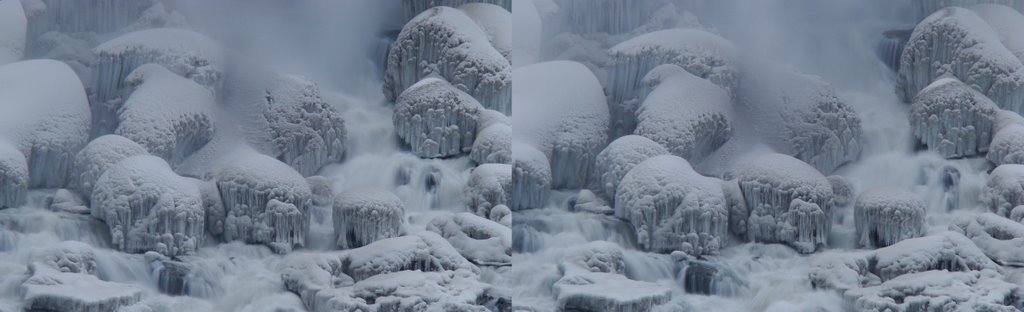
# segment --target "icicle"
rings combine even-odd
[[[890,189],[874,189],[861,193],[856,200],[855,208],[855,221],[859,245],[872,248],[883,247],[891,245],[902,240],[921,236],[924,232],[926,206],[915,194],[908,191]]]
[[[387,191],[370,189],[360,189],[347,191],[337,195],[334,201],[333,217],[334,231],[337,246],[343,249],[358,248],[379,240],[400,236],[404,231],[404,203],[392,193]]]
[[[425,78],[402,92],[396,100],[393,121],[397,135],[411,146],[412,152],[421,157],[442,157],[458,155],[470,151],[478,129],[479,114],[483,109],[478,102],[467,94],[457,89],[444,80],[436,78]]]

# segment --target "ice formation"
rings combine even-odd
[[[414,84],[400,94],[396,100],[393,118],[396,134],[410,146],[413,153],[422,157],[443,157],[457,155],[471,151],[478,129],[478,117],[483,108],[474,98],[442,79],[429,77]]]
[[[313,196],[311,203],[315,206],[329,207],[333,205],[333,198],[335,194],[329,178],[322,176],[313,176],[305,178],[310,187]]]
[[[601,85],[592,72],[580,63],[565,61],[551,61],[517,68],[514,75],[521,81],[513,91],[515,111],[522,112],[512,121],[516,137],[531,143],[549,159],[551,165],[552,187],[557,189],[586,187],[589,183],[595,157],[607,142],[608,128],[610,117],[608,108]]]
[[[508,10],[498,5],[486,3],[472,2],[458,6],[458,9],[463,12],[481,27],[486,34],[492,46],[507,59],[511,62],[512,58],[512,15],[509,8]]]
[[[173,172],[165,161],[155,156],[140,155],[127,158],[113,165],[96,181],[92,195],[92,216],[104,221],[109,228],[113,244],[120,250],[128,252],[138,253],[153,251],[169,256],[193,254],[203,244],[205,215],[197,181],[179,176]]]
[[[440,216],[432,220],[427,226],[427,230],[434,232],[444,238],[467,259],[475,264],[483,266],[507,266],[512,265],[512,233],[510,228],[482,217],[468,213],[456,213],[458,214]]]
[[[406,20],[412,19],[421,12],[439,6],[457,7],[469,3],[487,3],[497,5],[509,11],[512,10],[512,0],[402,0],[403,14]]]
[[[560,311],[614,311],[618,312],[635,311],[648,311],[655,306],[668,302],[671,298],[671,292],[667,287],[649,282],[631,280],[624,275],[625,265],[621,248],[609,242],[596,241],[574,247],[566,253],[558,267],[562,277],[553,285],[557,298],[557,306]]]
[[[271,157],[251,151],[242,151],[230,157],[231,161],[218,172],[215,181],[220,197],[223,201],[224,213],[223,220],[218,217],[211,218],[206,222],[224,222],[223,239],[227,241],[238,240],[248,243],[266,244],[276,252],[286,253],[296,246],[305,246],[310,220],[308,209],[311,203],[312,193],[306,180],[294,169]]]
[[[922,90],[913,100],[910,113],[910,121],[914,135],[929,148],[948,158],[980,155],[987,151],[993,135],[993,127],[1000,109],[990,100],[969,86],[953,78],[940,78]]]
[[[481,312],[497,310],[501,307],[507,309],[511,299],[499,297],[494,287],[478,280],[476,275],[467,270],[438,272],[402,271],[378,275],[355,283],[350,287],[325,290],[316,294],[314,311],[466,311]],[[502,304],[501,299],[507,300]]]
[[[950,230],[963,234],[984,252],[990,258],[1000,265],[1017,266],[1024,266],[1024,224],[990,213],[986,213],[973,216],[960,216],[950,226]]]
[[[102,280],[97,277],[97,259],[91,247],[83,243],[71,241],[65,241],[47,249],[36,255],[29,266],[30,276],[22,282],[20,291],[24,294],[24,308],[33,311],[67,311],[71,312],[112,311],[132,305],[142,300],[143,290],[136,286]]]
[[[910,274],[898,277],[876,286],[852,289],[844,293],[844,298],[852,309],[865,311],[1018,311],[1019,286],[1007,282],[996,272],[989,270],[982,271],[962,272],[930,271]]]
[[[389,54],[387,68],[384,79],[384,92],[389,100],[395,100],[406,89],[428,76],[435,75],[442,77],[453,85],[477,99],[485,107],[511,115],[511,93],[512,73],[510,61],[491,45],[484,30],[462,11],[448,7],[434,7],[419,14],[404,26]]]
[[[873,281],[870,276],[869,267],[869,261],[865,255],[857,252],[823,252],[812,257],[809,276],[812,286],[817,289],[832,289],[844,292],[847,290],[861,287]]]
[[[26,198],[28,193],[29,177],[28,165],[23,154],[13,146],[7,143],[0,142],[0,183],[3,187],[0,190],[0,209],[5,208],[9,208],[22,206],[26,202]]]
[[[684,2],[659,0],[632,1],[626,0],[601,0],[597,1],[579,0],[559,0],[558,6],[560,25],[561,31],[568,31],[576,33],[605,33],[609,35],[616,35],[632,33],[654,27],[661,28],[675,26],[672,20],[665,20],[662,15],[675,12],[677,8],[669,3],[681,4]]]
[[[968,8],[975,13],[989,24],[994,31],[998,34],[1001,41],[1008,50],[1019,59],[1024,60],[1024,36],[1021,36],[1018,30],[1024,28],[1024,16],[1016,9],[1001,4],[987,3],[974,5]],[[1017,9],[1024,9],[1024,1],[1012,0],[1017,2]]]
[[[917,20],[923,20],[931,14],[944,8],[952,6],[961,7],[969,7],[981,4],[999,4],[1009,6],[1019,10],[1024,9],[1024,1],[1018,0],[912,0],[912,7],[916,14]]]
[[[989,210],[1003,217],[1009,217],[1013,209],[1020,205],[1024,205],[1024,165],[1010,164],[1006,164],[996,167],[990,174],[981,195],[981,200],[983,204],[987,206]]]
[[[126,2],[115,0],[102,0],[86,3],[74,0],[44,0],[40,1],[24,1],[28,3],[38,3],[38,9],[31,5],[26,5],[26,11],[29,18],[28,34],[30,38],[34,38],[41,34],[51,31],[70,33],[110,33],[127,26],[136,21],[142,13],[155,4],[160,4],[157,0],[130,1]]]
[[[596,157],[593,178],[597,184],[594,189],[604,193],[614,203],[616,191],[621,180],[633,167],[647,159],[656,156],[669,154],[669,150],[654,141],[645,137],[637,135],[627,135],[616,139],[607,145]]]
[[[995,133],[988,148],[986,158],[997,166],[1005,164],[1024,164],[1024,125],[1017,124],[1013,124],[1004,127]]]
[[[478,164],[493,163],[508,164],[512,164],[512,135],[513,131],[509,125],[503,124],[494,124],[479,131],[473,143],[470,158]]]
[[[695,76],[677,65],[665,64],[652,69],[643,80],[643,84],[653,88],[636,110],[636,126],[635,133],[659,143],[675,155],[686,159],[692,163],[698,163],[726,142],[732,136],[731,98],[726,91],[708,81]]]
[[[734,233],[755,242],[778,243],[786,243],[802,253],[810,253],[827,244],[832,222],[833,194],[831,184],[821,173],[806,163],[787,155],[773,153],[750,159],[736,177],[748,210],[745,215],[732,216],[747,219],[745,232]]]
[[[551,168],[547,157],[541,152],[528,143],[515,140],[512,144],[512,184],[510,196],[510,209],[515,210],[521,210],[544,207],[548,201],[552,184]]]
[[[20,0],[8,0],[4,1],[0,1],[0,66],[22,60],[25,54],[27,25],[27,20]]]
[[[464,191],[464,196],[467,206],[478,215],[485,217],[489,216],[493,207],[500,205],[509,205],[512,186],[512,166],[505,164],[483,164],[473,169],[467,182]]]
[[[967,9],[955,7],[949,7],[933,13],[918,24],[911,36],[902,56],[896,90],[905,102],[911,102],[915,95],[935,80],[945,75],[952,75],[988,97],[1001,108],[1017,112],[1024,112],[1024,64],[1002,44],[997,33],[978,15]]]
[[[883,247],[891,245],[902,240],[921,236],[924,232],[926,205],[912,192],[898,189],[884,188],[865,191],[858,196],[854,208],[855,222],[859,245],[869,247]]]
[[[716,254],[726,244],[729,217],[720,181],[714,178],[705,177],[695,172],[685,159],[669,155],[663,155],[650,158],[638,164],[624,176],[619,184],[615,200],[615,215],[631,223],[636,231],[638,244],[645,250],[666,253],[679,250],[693,255]]]
[[[883,280],[889,280],[905,274],[936,270],[961,271],[1000,270],[998,265],[991,260],[969,239],[963,235],[952,231],[948,231],[933,235],[908,239],[896,243],[887,247],[878,249],[869,257],[870,271]]]
[[[479,272],[478,268],[457,253],[449,244],[434,233],[430,232],[379,240],[363,247],[351,250],[343,260],[342,271],[357,282],[378,275],[401,271],[416,270],[428,272],[452,271],[461,269]]]
[[[333,219],[335,240],[338,247],[345,249],[361,247],[378,240],[400,236],[405,231],[403,226],[405,207],[404,203],[396,196],[389,191],[372,189],[359,189],[344,192],[337,195],[334,200]]]
[[[610,65],[608,87],[610,95],[609,105],[613,118],[611,136],[616,137],[631,133],[636,126],[633,118],[644,96],[641,92],[642,81],[649,71],[662,64],[674,64],[696,76],[708,80],[724,89],[731,95],[737,84],[738,75],[735,63],[735,49],[731,42],[716,35],[698,29],[670,29],[653,32],[632,38],[615,46],[608,50],[613,59]]]
[[[93,189],[97,181],[105,171],[120,161],[133,156],[140,155],[148,155],[146,149],[134,141],[118,135],[111,134],[99,137],[89,142],[75,157],[74,161],[76,190],[88,198],[92,195]]]
[[[90,115],[85,91],[77,75],[65,64],[55,60],[28,60],[0,66],[0,98],[4,99],[0,104],[0,134],[19,149],[28,163],[29,188],[54,188],[69,185],[74,155],[86,144],[89,137]]]

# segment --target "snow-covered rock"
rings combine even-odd
[[[412,152],[421,157],[443,157],[457,155],[471,151],[478,129],[478,117],[483,108],[474,98],[442,79],[430,77],[413,84],[396,98],[393,119],[396,134],[406,143],[411,146]]]
[[[127,158],[138,155],[148,155],[146,149],[134,141],[118,135],[111,134],[99,137],[89,142],[75,157],[74,161],[76,189],[79,193],[89,198],[97,181],[104,172],[115,164]]]
[[[477,267],[458,254],[449,243],[435,233],[429,232],[379,240],[362,247],[350,251],[347,255],[343,264],[343,272],[358,282],[377,275],[401,271],[419,270],[427,272],[450,271],[462,269],[479,272]]]
[[[987,151],[993,135],[993,127],[1000,109],[989,99],[971,87],[954,78],[940,78],[929,85],[914,97],[910,112],[910,120],[913,134],[929,148],[948,158],[980,155]]]
[[[694,255],[717,254],[726,242],[728,230],[729,216],[720,180],[713,178],[705,177],[695,172],[686,160],[673,155],[662,155],[650,158],[638,164],[623,177],[616,192],[615,206],[615,215],[629,222],[636,231],[638,244],[645,250],[666,253],[679,250]]]
[[[515,210],[521,210],[544,207],[548,201],[552,184],[551,168],[547,157],[541,152],[528,143],[515,140],[512,144],[512,184],[510,197],[510,209]]]
[[[592,272],[598,272],[620,274],[625,274],[625,268],[624,256],[622,248],[616,244],[605,241],[594,241],[585,244],[573,247],[563,256],[562,261],[559,265],[561,271],[565,273],[572,273],[576,270],[581,270]]]
[[[516,1],[514,5],[514,9],[516,13],[512,15],[512,26],[514,30],[512,33],[513,54],[512,63],[513,67],[519,67],[537,62],[540,58],[542,42],[543,26],[540,13],[532,1]]]
[[[836,175],[832,175],[827,177],[832,186],[833,194],[833,202],[836,207],[844,207],[853,202],[854,196],[853,185],[844,177]]]
[[[677,65],[665,64],[652,69],[643,80],[643,84],[652,88],[636,111],[636,134],[649,138],[667,148],[672,154],[684,158],[693,163],[698,163],[730,139],[732,132],[731,98],[726,91],[706,80],[695,76]]]
[[[497,5],[509,11],[512,11],[512,0],[402,0],[403,16],[405,16],[405,20],[411,19],[423,11],[439,6],[458,7],[468,3],[487,3]]]
[[[27,310],[38,311],[66,311],[73,312],[114,311],[141,301],[143,290],[137,286],[101,280],[95,276],[90,274],[67,272],[37,262],[30,265],[31,276],[21,284],[21,290],[24,294],[24,306]]]
[[[160,4],[157,0],[124,1],[112,0],[101,0],[90,2],[85,2],[73,0],[44,0],[40,1],[24,1],[28,3],[38,3],[39,7],[31,7],[26,4],[26,13],[29,17],[29,38],[35,38],[39,35],[51,31],[55,31],[67,33],[108,33],[116,31],[136,21],[142,13],[155,4]]]
[[[956,219],[950,226],[950,230],[963,234],[968,238],[998,264],[1013,266],[1024,266],[1024,224],[990,213],[985,213],[972,216],[962,216]]]
[[[478,280],[477,276],[468,270],[440,272],[400,271],[378,275],[357,282],[350,287],[331,289],[317,292],[314,311],[451,311],[485,312],[497,310],[503,304],[495,302],[503,299],[508,300],[504,305],[509,305],[511,298],[501,298],[495,287]]]
[[[1004,164],[995,168],[988,177],[985,187],[982,191],[981,198],[982,203],[989,208],[990,211],[1005,217],[1009,217],[1012,210],[1019,205],[1024,205],[1024,165],[1010,164]]]
[[[1005,164],[1024,164],[1024,125],[1017,124],[1013,124],[1004,127],[995,133],[988,147],[986,158],[997,166]]]
[[[29,179],[29,171],[28,165],[23,154],[11,144],[0,142],[0,187],[0,209],[5,208],[9,208],[22,206],[26,201],[28,191]]]
[[[745,233],[735,233],[756,242],[777,243],[786,243],[802,253],[811,253],[821,246],[826,245],[832,222],[833,196],[831,184],[822,174],[808,164],[787,155],[773,153],[757,156],[747,162],[738,174],[737,180],[748,210],[747,216],[734,216],[748,219]]]
[[[848,290],[844,294],[844,298],[852,309],[859,311],[999,311],[1003,312],[1018,311],[1019,286],[1005,281],[1001,275],[991,270],[966,272],[929,271],[904,275],[885,282],[880,285]]]
[[[434,7],[419,14],[404,26],[388,55],[388,63],[384,79],[384,93],[389,100],[394,100],[406,89],[428,76],[435,75],[442,77],[453,85],[477,99],[485,107],[511,115],[511,98],[512,70],[510,61],[491,45],[486,32],[462,11],[448,7]]]
[[[518,115],[512,122],[516,138],[530,142],[549,159],[551,165],[552,187],[557,189],[568,188],[580,188],[588,185],[595,157],[607,142],[609,119],[608,105],[600,84],[592,72],[580,63],[565,61],[550,61],[517,68],[514,74],[521,81],[513,91],[514,109]]]
[[[92,196],[92,216],[104,221],[109,228],[113,244],[121,251],[137,253],[152,251],[169,256],[193,254],[203,244],[205,215],[197,180],[177,176],[165,161],[155,156],[141,155],[127,158],[110,167],[96,182]]]
[[[888,246],[902,240],[921,236],[924,232],[926,207],[924,202],[920,200],[916,194],[906,190],[886,188],[867,190],[857,197],[854,209],[855,222],[859,245],[873,248]]]
[[[404,231],[403,225],[405,208],[403,202],[396,196],[388,191],[372,189],[355,189],[338,194],[334,199],[333,216],[334,232],[337,246],[344,249],[357,248],[382,239],[400,236]]]
[[[276,252],[286,253],[296,246],[304,246],[310,223],[310,216],[308,212],[312,196],[308,183],[296,170],[271,157],[251,151],[245,151],[236,153],[225,166],[218,172],[215,180],[225,211],[223,237],[225,241],[239,240],[248,243],[266,244]],[[207,220],[211,222],[220,222],[220,220]]]
[[[998,34],[1001,41],[1008,50],[1019,59],[1024,60],[1024,36],[1018,30],[1024,28],[1024,16],[1017,9],[1024,9],[1024,1],[1016,0],[1009,0],[1016,2],[1017,10],[1002,4],[998,4],[999,0],[978,1],[981,2],[995,2],[993,3],[984,3],[971,6],[968,8],[975,13],[989,24],[994,31]]]
[[[7,0],[5,1],[0,1],[0,65],[6,64],[22,60],[25,54],[27,27],[27,19],[20,0]]]
[[[67,189],[59,189],[54,192],[48,208],[53,211],[87,215],[91,214],[91,209],[88,207],[86,202],[77,194]]]
[[[957,7],[949,7],[935,12],[919,23],[913,32],[903,52],[896,85],[897,94],[908,104],[920,91],[937,79],[945,75],[952,75],[988,97],[1001,108],[1017,112],[1024,112],[1024,63],[1003,45],[997,32],[979,16],[972,11]]]
[[[908,239],[896,243],[887,247],[878,249],[869,257],[870,265],[870,271],[883,280],[889,280],[905,274],[936,270],[961,271],[978,271],[986,269],[1000,270],[999,266],[990,259],[969,239],[963,235],[952,231],[948,231],[933,235]]]
[[[469,158],[479,164],[491,163],[512,164],[512,135],[513,131],[509,125],[503,124],[494,124],[479,131],[473,143]]]
[[[456,213],[458,214],[440,216],[432,220],[427,226],[427,230],[434,232],[444,238],[467,259],[478,265],[499,266],[505,266],[512,265],[512,232],[510,228],[482,217],[468,213]]]
[[[70,181],[74,155],[88,142],[90,122],[89,102],[81,82],[67,64],[52,60],[28,60],[0,66],[0,98],[4,99],[0,104],[0,136],[20,150],[28,164],[29,188],[51,188],[67,186]]]
[[[463,12],[469,17],[477,23],[486,34],[492,46],[507,59],[511,62],[512,58],[512,15],[509,8],[508,10],[498,5],[486,3],[475,2],[471,2],[458,6],[458,9]]]
[[[483,164],[473,169],[467,182],[463,193],[467,206],[478,215],[486,218],[490,213],[492,208],[499,205],[509,205],[512,186],[512,166],[507,164]]]
[[[593,188],[603,193],[610,201],[614,202],[616,193],[619,183],[626,174],[638,164],[654,156],[670,154],[668,149],[646,137],[637,135],[627,135],[614,140],[608,144],[596,157],[593,176],[596,184]]]
[[[597,272],[582,272],[577,274],[564,276],[554,284],[559,311],[609,311],[616,312],[639,311],[650,311],[654,306],[666,303],[671,299],[671,290],[667,287],[655,283],[632,280],[621,274]]]
[[[975,5],[988,3],[1005,5],[1020,10],[1024,9],[1024,1],[1018,0],[912,0],[912,8],[916,16],[919,21],[924,19],[933,13],[947,7],[955,6],[958,7],[970,7]]]
[[[864,254],[856,252],[826,252],[814,255],[811,261],[811,268],[808,275],[812,286],[817,289],[832,289],[843,292],[849,289],[859,288],[866,285],[872,280],[870,276],[868,259]]]

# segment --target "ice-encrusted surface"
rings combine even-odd
[[[543,207],[547,204],[550,194],[552,183],[551,167],[547,157],[541,152],[528,143],[521,141],[513,141],[512,146],[512,184],[510,197],[510,209],[515,210],[520,210]]]
[[[124,159],[107,169],[96,182],[92,196],[91,215],[104,221],[108,226],[113,243],[119,250],[136,253],[155,251],[163,255],[172,256],[192,254],[203,245],[205,214],[197,181],[176,175],[164,160],[154,156],[139,155]]]
[[[396,132],[401,139],[410,146],[413,153],[422,157],[443,157],[457,155],[471,151],[478,129],[478,119],[483,108],[474,98],[440,78],[428,77],[414,84],[400,94],[395,101],[393,120]]]
[[[512,0],[402,0],[403,15],[407,21],[424,11],[439,6],[458,7],[468,3],[487,3],[497,5],[509,11],[512,10]]]
[[[926,205],[920,200],[916,194],[906,190],[884,188],[865,191],[858,196],[854,207],[855,211],[854,215],[859,245],[870,247],[883,247],[891,245],[899,241],[920,236],[924,233]]]
[[[910,113],[910,120],[913,134],[930,149],[948,158],[980,155],[987,151],[993,135],[993,127],[1000,109],[989,99],[969,86],[954,78],[940,78],[922,90],[913,100]]]
[[[137,21],[141,14],[159,2],[154,0],[129,1],[107,0],[100,0],[89,2],[85,2],[73,0],[34,0],[32,1],[25,1],[26,13],[29,17],[29,37],[34,38],[39,35],[51,31],[70,33],[105,33],[114,32]]]
[[[1024,36],[1018,30],[1024,28],[1024,15],[1015,9],[1002,4],[994,3],[984,3],[971,6],[968,8],[975,13],[989,24],[992,29],[998,34],[1001,41],[1008,50],[1019,59],[1024,60]],[[1024,2],[1017,0],[1012,1],[1018,1],[1018,9],[1024,8]],[[988,0],[992,2],[999,2],[995,1]]]
[[[0,141],[0,209],[5,208],[19,207],[25,203],[28,192],[29,176],[28,165],[23,154],[14,146],[8,143]]]
[[[35,311],[64,311],[75,312],[112,311],[132,305],[142,300],[143,289],[137,286],[101,280],[92,271],[83,270],[95,265],[90,246],[68,242],[47,251],[56,257],[46,257],[29,265],[30,275],[21,285],[21,290],[24,294],[24,309]]]
[[[990,258],[1000,265],[1019,266],[1024,265],[1024,224],[990,213],[985,213],[972,216],[962,216],[956,219],[950,226],[950,230],[963,234],[982,250]]]
[[[469,158],[479,164],[491,163],[512,164],[512,139],[513,131],[509,125],[500,123],[488,126],[479,131],[473,143]]]
[[[333,219],[335,237],[337,246],[343,249],[355,248],[363,246],[378,240],[400,236],[404,231],[404,219],[405,205],[399,198],[389,191],[373,189],[359,189],[344,192],[337,195],[334,200]]]
[[[97,181],[104,172],[115,164],[127,158],[138,155],[148,155],[146,149],[134,141],[118,135],[111,134],[99,137],[89,142],[75,157],[74,161],[76,189],[79,193],[90,198]]]
[[[650,158],[638,164],[624,176],[618,187],[615,200],[615,215],[628,221],[636,231],[638,244],[645,250],[665,253],[680,250],[692,255],[717,254],[726,242],[729,218],[724,196],[719,180],[702,176],[693,170],[686,160],[676,156],[663,155]]]
[[[492,46],[507,59],[511,62],[512,58],[512,15],[510,11],[498,5],[486,3],[475,2],[471,2],[458,6],[458,9],[463,12],[481,27],[487,36]]]
[[[23,59],[25,53],[27,24],[27,19],[20,0],[6,0],[0,2],[0,65],[15,62]]]
[[[507,266],[512,265],[512,233],[509,227],[470,213],[458,213],[451,215],[439,216],[431,221],[427,226],[427,230],[436,233],[447,240],[464,257],[475,264],[483,266]]]
[[[609,0],[557,0],[559,19],[562,23],[556,26],[563,31],[570,31],[576,33],[606,33],[612,35],[629,33],[650,22],[658,11],[674,10],[675,7],[663,7],[668,1],[657,0],[651,1]]]
[[[463,193],[467,206],[478,215],[487,218],[491,213],[491,209],[499,205],[509,205],[512,188],[512,166],[507,164],[483,164],[473,169],[467,182]]]
[[[990,270],[966,272],[929,271],[904,275],[885,282],[880,285],[848,290],[843,297],[852,308],[863,311],[1019,311],[1015,302],[1019,296],[1019,286],[1005,281],[998,273]]]
[[[1004,127],[994,134],[988,148],[986,158],[997,166],[1005,164],[1024,164],[1024,125],[1017,124],[1013,124]]]
[[[595,171],[592,175],[596,185],[594,189],[604,193],[607,198],[614,202],[617,189],[620,181],[633,167],[649,158],[660,155],[666,155],[670,152],[662,145],[643,136],[635,135],[627,135],[616,139],[607,145],[597,156],[595,162]]]
[[[931,14],[944,8],[952,6],[961,7],[969,7],[981,4],[999,4],[1011,7],[1017,10],[1024,9],[1024,1],[1018,0],[912,0],[912,8],[916,14],[917,20],[923,20]]]
[[[986,256],[984,252],[972,243],[970,239],[961,234],[951,231],[947,231],[933,235],[903,240],[887,247],[877,249],[869,258],[871,271],[884,281],[906,274],[936,270],[961,271],[1000,270],[999,266]]]
[[[468,262],[455,251],[452,246],[434,233],[421,234],[403,236],[376,241],[366,246],[352,250],[347,255],[346,264],[343,269],[345,273],[356,281],[360,281],[377,275],[408,270],[419,270],[429,272],[464,269],[478,271],[475,265]]]
[[[990,211],[1004,217],[1009,217],[1013,209],[1020,205],[1024,204],[1024,165],[1010,164],[1006,164],[996,167],[990,174],[981,195],[981,200],[984,205],[988,207]]]

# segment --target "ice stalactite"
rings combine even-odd
[[[716,35],[698,29],[671,29],[653,32],[632,38],[607,50],[612,57],[607,85],[610,95],[608,104],[613,117],[611,134],[613,138],[632,133],[637,124],[634,117],[645,95],[642,82],[651,70],[662,64],[674,64],[696,76],[708,80],[724,89],[731,96],[736,87],[738,77],[735,58],[735,49],[732,43]]]
[[[561,30],[576,33],[606,33],[612,35],[628,33],[650,22],[659,11],[675,11],[675,6],[665,6],[671,1],[661,0],[645,0],[641,1],[623,0],[558,0],[557,2]]]
[[[458,214],[440,216],[432,220],[426,227],[427,231],[436,233],[446,240],[464,257],[476,265],[485,266],[512,266],[512,234],[510,228],[491,220],[468,213],[456,213]]]
[[[695,76],[677,65],[665,64],[654,68],[643,78],[643,84],[652,88],[636,110],[636,134],[649,138],[665,147],[673,154],[694,163],[698,163],[730,139],[733,129],[732,125],[731,98],[726,91],[708,81]]]
[[[692,255],[716,255],[725,245],[728,231],[729,215],[720,180],[702,176],[693,170],[686,160],[676,156],[662,155],[650,158],[638,164],[624,176],[618,187],[615,202],[615,215],[629,222],[635,229],[638,243],[644,250],[665,253],[676,251],[682,251]]]
[[[248,243],[265,244],[278,253],[289,253],[293,247],[305,247],[310,221],[308,210],[312,196],[308,183],[296,170],[277,160],[250,150],[239,152],[229,157],[230,161],[218,172],[215,180],[225,211],[223,237],[225,241],[239,240]]]
[[[640,311],[650,311],[654,306],[666,303],[671,299],[671,292],[669,288],[655,283],[632,280],[625,276],[625,263],[622,249],[615,244],[603,241],[594,241],[569,249],[558,266],[562,276],[554,285],[559,311],[612,311],[617,312]]]
[[[972,216],[959,216],[948,229],[962,234],[968,238],[990,258],[1000,265],[1018,267],[1024,265],[1024,224],[990,213],[985,213]]]
[[[405,16],[405,20],[410,20],[422,12],[438,6],[457,7],[469,3],[487,3],[497,5],[509,11],[512,11],[512,0],[402,0],[403,16]]]
[[[990,211],[1004,217],[1009,217],[1016,206],[1024,205],[1024,165],[1010,164],[1005,164],[997,167],[990,174],[981,195],[981,200],[984,205],[988,207]]]
[[[963,235],[952,231],[948,231],[933,235],[908,239],[901,241],[889,246],[875,250],[868,258],[870,266],[869,270],[884,281],[893,279],[906,274],[936,270],[961,271],[1002,270],[990,258],[969,239]]]
[[[483,164],[473,169],[467,182],[463,192],[466,204],[470,209],[478,215],[487,218],[490,214],[492,208],[499,205],[509,205],[512,186],[512,166],[507,164]]]
[[[743,195],[749,216],[747,223],[746,237],[753,242],[778,243],[788,244],[801,253],[812,253],[818,248],[826,245],[832,222],[833,196],[831,184],[822,174],[808,164],[787,155],[773,153],[759,156],[750,160],[738,174],[738,183]]]
[[[338,247],[344,249],[356,248],[364,246],[378,240],[400,236],[404,231],[404,203],[396,196],[388,191],[372,189],[354,189],[339,194],[334,198],[333,219],[335,240]]]
[[[903,190],[885,188],[887,189],[874,189],[863,192],[857,197],[855,205],[855,221],[859,245],[874,248],[888,246],[905,239],[914,238],[923,235],[926,221],[925,217],[926,207],[924,202],[919,199],[916,194]]]
[[[29,178],[28,165],[23,154],[13,146],[7,143],[0,142],[0,188],[0,209],[18,207],[25,204],[28,192]]]
[[[92,140],[75,156],[74,165],[76,172],[74,179],[77,191],[88,199],[90,199],[95,185],[97,181],[104,172],[115,164],[127,158],[138,155],[147,155],[148,153],[144,147],[133,141],[122,136],[110,134],[102,136]]]
[[[28,10],[29,19],[28,30],[29,38],[34,38],[49,31],[57,31],[67,33],[107,33],[116,31],[136,21],[142,12],[160,1],[156,0],[126,1],[108,0],[78,1],[74,0],[41,0],[42,6],[37,9]]]
[[[396,134],[411,146],[413,153],[421,157],[444,157],[462,154],[471,151],[478,129],[478,120],[483,107],[472,97],[442,79],[430,77],[417,82],[401,93],[396,100],[393,118]]]
[[[550,194],[552,181],[550,164],[546,156],[530,144],[515,140],[512,144],[512,184],[510,197],[510,209],[515,210],[521,210],[546,207]]]
[[[1006,281],[998,272],[988,270],[983,271],[963,272],[929,271],[904,275],[877,285],[849,290],[842,295],[850,308],[860,311],[1018,311],[1020,286]]]
[[[25,56],[27,24],[26,16],[20,0],[10,0],[8,1],[0,1],[0,66],[10,63],[22,60]]]
[[[985,3],[1006,5],[1019,11],[1020,10],[1024,9],[1024,1],[1020,0],[912,0],[912,7],[918,21],[922,20],[935,12],[945,8],[953,6],[958,7],[968,7]]]
[[[23,295],[25,309],[36,311],[64,311],[75,312],[112,311],[132,305],[142,300],[143,289],[133,285],[101,280],[97,275],[97,258],[91,246],[76,241],[64,241],[43,251],[33,257],[33,262],[29,264],[29,277],[22,282],[20,291]]]
[[[1005,164],[1024,164],[1024,125],[1014,124],[1004,127],[995,133],[989,146],[986,158],[997,166]]]
[[[637,135],[627,135],[616,139],[606,146],[597,156],[595,162],[595,171],[592,175],[596,184],[593,188],[604,194],[610,201],[614,202],[617,188],[623,177],[638,164],[652,157],[669,154],[668,149],[646,137]]]
[[[486,34],[492,46],[507,59],[512,62],[512,15],[509,9],[502,8],[501,6],[487,3],[471,2],[458,6],[458,9],[463,12],[477,23]]]
[[[174,173],[165,161],[155,156],[141,155],[128,158],[117,163],[104,172],[97,181],[92,194],[92,216],[104,221],[110,229],[112,241],[118,250],[135,253],[154,251],[167,256],[173,256],[193,254],[203,244],[205,215],[197,180],[181,177]]]
[[[969,86],[953,78],[940,78],[925,88],[914,98],[910,113],[910,121],[913,133],[917,138],[931,149],[948,158],[978,155],[987,152],[993,135],[993,128],[1000,110],[993,102]]]
[[[496,124],[487,127],[477,133],[469,158],[479,164],[492,163],[508,164],[512,164],[512,135],[513,131],[509,125],[503,124]]]
[[[384,80],[384,93],[389,100],[395,100],[406,89],[427,77],[433,75],[442,77],[453,85],[477,99],[484,107],[496,110],[506,114],[511,114],[511,98],[512,70],[510,61],[491,45],[484,30],[462,11],[447,7],[435,7],[419,14],[404,26],[389,54]]]

